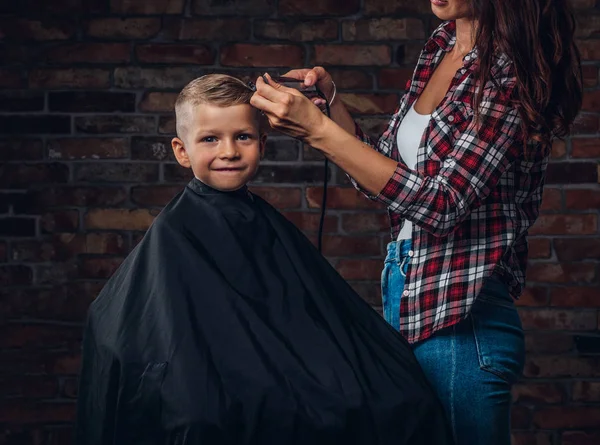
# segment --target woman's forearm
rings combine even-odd
[[[341,102],[340,97],[336,97],[330,109],[331,119],[347,132],[352,135],[356,134],[355,133],[355,123],[353,119],[344,104]]]
[[[397,166],[397,162],[381,154],[359,140],[354,134],[354,122],[346,110],[348,120],[344,120],[344,124],[348,127],[350,120],[352,127],[351,131],[331,120],[326,119],[321,129],[306,142],[319,151],[348,174],[361,185],[361,187],[373,195],[378,195],[395,172]]]

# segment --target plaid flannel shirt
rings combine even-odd
[[[501,275],[509,285],[511,295],[517,299],[524,286],[527,255],[527,232],[538,216],[549,150],[540,150],[533,141],[527,145],[528,158],[524,157],[519,114],[512,101],[516,80],[512,63],[504,54],[497,55],[492,71],[493,80],[485,85],[477,123],[472,105],[478,88],[474,69],[477,64],[477,49],[466,55],[443,100],[434,111],[418,148],[416,169],[411,169],[401,159],[396,142],[396,132],[406,113],[420,95],[445,52],[451,51],[456,39],[454,22],[447,22],[439,26],[424,47],[411,80],[387,129],[375,145],[356,125],[356,136],[381,153],[398,162],[395,172],[378,195],[371,195],[350,177],[354,185],[371,199],[384,203],[388,207],[392,240],[396,239],[405,219],[413,223],[411,260],[401,301],[400,316],[400,331],[411,344],[423,340],[440,329],[456,324],[468,315],[473,302],[481,290],[483,281],[493,273]]]

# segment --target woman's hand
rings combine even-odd
[[[251,105],[263,111],[269,121],[271,127],[289,136],[303,140],[310,145],[319,135],[325,125],[327,118],[320,109],[301,93],[295,89],[285,87],[274,82],[267,73],[265,76],[269,82],[267,85],[261,76],[256,80],[256,91],[250,100]]]
[[[305,86],[312,86],[316,84],[318,88],[330,102],[334,99],[335,87],[331,76],[323,67],[317,66],[311,69],[298,69],[289,71],[282,76],[286,77],[290,77],[304,82]],[[313,98],[312,100],[317,106],[322,107],[326,102],[320,98]]]

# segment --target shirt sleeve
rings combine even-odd
[[[408,167],[403,162],[399,162],[394,173],[380,193],[372,198],[383,203],[391,210],[436,236],[444,236],[452,232],[460,222],[466,218],[471,210],[481,203],[491,192],[502,175],[517,158],[523,147],[521,136],[519,113],[510,100],[515,81],[511,78],[508,82],[485,88],[479,110],[479,118],[473,117],[471,122],[455,142],[437,175],[428,177]]]

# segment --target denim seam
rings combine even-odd
[[[481,350],[480,346],[480,342],[477,335],[477,328],[474,314],[470,316],[471,320],[474,340],[480,369],[483,371],[488,372],[495,375],[503,380],[508,383],[510,383],[510,379],[503,373],[495,369],[490,365],[485,362],[484,355]]]
[[[452,432],[455,443],[458,443],[456,428],[455,413],[455,389],[456,367],[456,350],[455,346],[456,338],[456,326],[454,326],[451,344],[451,351],[452,361],[451,359],[452,366],[451,373],[450,396],[451,422],[452,426]]]

